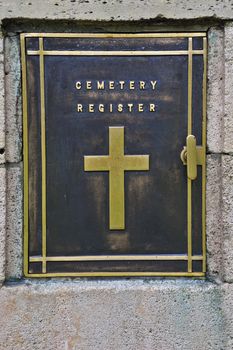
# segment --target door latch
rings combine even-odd
[[[203,165],[205,160],[204,159],[204,151],[202,146],[197,146],[196,143],[196,139],[194,135],[188,135],[186,139],[186,146],[184,146],[182,151],[181,152],[180,157],[183,164],[187,166],[187,177],[192,180],[195,180],[197,177],[197,165]]]

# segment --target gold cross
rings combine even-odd
[[[109,155],[95,156],[84,156],[84,171],[109,171],[109,208],[110,230],[121,230],[125,229],[125,210],[124,187],[124,171],[149,170],[149,155],[124,155],[124,127],[109,127]]]

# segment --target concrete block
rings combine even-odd
[[[231,22],[224,24],[224,41],[225,51],[224,55],[225,57],[225,61],[228,62],[232,60],[233,60],[233,56],[232,51],[233,45],[232,41],[233,33],[233,25]]]
[[[223,152],[229,153],[233,152],[233,100],[232,96],[233,74],[233,24],[229,24],[225,26],[225,84],[225,107],[224,124],[224,128],[223,132],[224,136],[224,143]]]
[[[222,308],[223,290],[218,286],[207,282],[183,281],[136,280],[94,281],[78,281],[74,282],[35,282],[5,286],[0,289],[0,332],[1,342],[0,349],[9,350],[33,349],[42,350],[72,350],[76,349],[89,350],[117,349],[126,350],[184,350],[188,349],[193,350],[228,350],[224,345],[225,338],[224,329],[224,312]]]
[[[35,0],[26,1],[13,0],[9,1],[2,1],[0,11],[0,20],[14,18],[45,19],[85,20],[97,20],[101,21],[118,20],[126,20],[130,21],[134,20],[153,19],[190,19],[211,17],[216,18],[224,18],[229,19],[233,18],[233,11],[230,0],[224,2],[213,0],[204,1],[200,0],[175,0],[171,1],[157,0],[146,0],[142,1],[138,0],[131,1],[127,0],[105,1],[87,0],[65,0],[61,1],[55,0],[43,0],[39,2]]]
[[[17,36],[5,37],[5,75],[6,103],[6,158],[7,162],[18,162],[22,160],[22,114],[21,91],[21,77],[20,56],[19,37]]]
[[[222,285],[222,296],[223,294],[222,301],[223,299],[222,306],[222,313],[224,317],[224,322],[225,326],[223,330],[224,334],[224,345],[223,349],[233,349],[233,312],[232,314],[233,306],[233,284],[226,283]]]
[[[5,241],[6,221],[6,171],[4,166],[0,167],[0,284],[4,281],[5,277]]]
[[[3,42],[3,38],[1,34],[0,35],[0,164],[6,163],[5,162],[5,82],[4,77],[5,79],[4,69],[4,65]]]
[[[20,278],[22,275],[22,263],[23,259],[22,255],[23,235],[23,222],[22,191],[23,191],[22,182],[22,164],[14,165],[8,166],[7,173],[7,207],[6,230],[6,236],[7,240],[6,245],[6,276],[9,280],[9,278]]]
[[[224,280],[228,282],[233,282],[233,156],[227,155],[222,155],[222,209],[223,231],[223,256],[224,276]]]
[[[222,229],[222,191],[221,187],[222,183],[221,154],[213,154],[207,156],[207,174],[206,197],[206,225],[207,247],[207,266],[208,276],[217,280],[221,279],[222,273],[222,242],[223,238]]]
[[[218,153],[222,152],[223,146],[223,142],[222,127],[224,115],[224,62],[223,58],[224,54],[224,49],[223,30],[218,28],[211,28],[208,33],[208,68],[207,111],[207,147],[209,152]]]

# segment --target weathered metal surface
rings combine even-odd
[[[191,41],[185,34],[170,37],[152,37],[148,34],[141,37],[130,36],[126,37],[68,37],[21,37],[22,50],[26,63],[23,67],[24,88],[24,130],[27,134],[25,153],[25,186],[27,186],[25,202],[26,219],[25,226],[25,274],[34,276],[87,275],[160,275],[203,276],[205,269],[205,242],[203,218],[204,186],[201,179],[205,177],[205,156],[201,165],[197,162],[197,179],[188,183],[186,166],[180,161],[180,153],[191,130],[200,146],[205,150],[205,124],[205,62],[206,53],[203,43],[206,39],[204,33],[190,34]],[[84,162],[85,156],[110,156],[109,128],[124,129],[124,156],[150,156],[148,166],[134,165],[133,171],[125,170],[114,191],[112,202],[117,198],[124,216],[124,224],[111,227],[109,213],[111,190],[109,165],[95,171],[85,171]],[[118,158],[116,175],[123,163]]]

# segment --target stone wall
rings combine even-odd
[[[120,0],[116,1],[74,0],[2,0],[0,4],[1,33],[0,38],[0,240],[0,349],[98,350],[112,349],[153,350],[187,349],[196,350],[233,350],[233,126],[233,1],[193,0],[189,1],[167,0]],[[22,278],[22,222],[23,218],[22,203],[22,129],[21,76],[19,42],[19,32],[72,31],[91,31],[171,31],[208,30],[208,44],[207,149],[207,254],[208,272],[206,280],[198,281],[187,279],[89,279],[54,279],[26,280]]]

